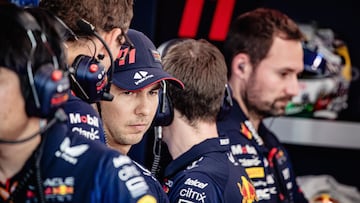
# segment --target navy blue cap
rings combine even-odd
[[[112,81],[114,85],[122,89],[133,91],[142,89],[148,86],[161,81],[166,80],[170,82],[180,88],[184,89],[184,84],[179,80],[172,76],[164,70],[161,61],[161,56],[155,47],[153,43],[144,33],[137,31],[133,29],[129,29],[127,33],[135,48],[132,48],[126,45],[122,46],[115,62],[115,67],[113,76]]]

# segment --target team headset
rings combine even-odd
[[[154,135],[153,153],[154,157],[151,169],[151,173],[156,177],[159,170],[159,166],[161,157],[162,135],[162,126],[167,126],[171,124],[173,120],[174,116],[174,110],[169,96],[167,93],[167,83],[164,79],[161,82],[161,88],[159,92],[159,102],[158,106],[157,111],[153,120],[154,131],[155,137]]]
[[[155,133],[153,147],[152,151],[154,156],[153,161],[151,168],[151,174],[156,177],[158,173],[160,168],[159,167],[161,157],[162,137],[162,126],[167,126],[171,124],[173,120],[174,116],[174,111],[170,97],[167,92],[167,83],[164,79],[161,82],[161,87],[159,93],[159,101],[156,113],[152,123],[152,126],[154,126],[154,135]],[[164,53],[164,49],[159,47],[158,50],[161,56],[162,58]]]
[[[172,104],[171,99],[167,92],[167,82],[163,80],[161,84],[161,90],[159,93],[159,103],[155,118],[154,118],[153,122],[153,126],[157,127],[158,126],[166,126],[170,125],[173,120],[174,116],[174,110]],[[181,41],[185,40],[185,38],[176,38],[167,41],[161,44],[157,49],[160,54],[162,59],[166,54],[168,49],[172,46]],[[157,137],[161,139],[161,133],[156,131]],[[159,128],[155,128],[155,131],[159,130]]]
[[[57,108],[67,101],[68,97],[67,93],[70,87],[69,83],[69,79],[66,72],[60,70],[58,60],[50,46],[45,34],[41,30],[34,17],[24,11],[24,15],[21,16],[19,21],[24,28],[26,29],[27,35],[31,43],[31,51],[29,60],[27,62],[27,75],[31,90],[29,96],[34,98],[32,99],[25,98],[27,102],[26,111],[29,116],[37,116],[45,119],[53,114]],[[32,61],[35,54],[35,51],[38,45],[34,32],[40,32],[41,43],[46,47],[52,59],[52,63],[42,64],[34,74],[33,72],[33,63]]]
[[[161,83],[161,87],[159,93],[159,102],[157,110],[155,116],[153,120],[153,126],[166,126],[170,125],[173,120],[174,115],[174,111],[172,105],[169,95],[167,93],[167,82],[164,80],[162,80]]]
[[[114,96],[110,92],[110,87],[112,82],[112,78],[114,70],[114,64],[113,57],[111,53],[110,49],[106,43],[100,35],[95,31],[95,27],[87,21],[83,19],[80,19],[76,22],[79,29],[89,35],[94,36],[102,43],[109,55],[110,60],[111,64],[109,69],[106,73],[105,68],[95,56],[79,55],[76,57],[70,69],[70,74],[72,89],[77,96],[88,103],[95,103],[101,101],[99,100],[112,101]],[[103,56],[99,55],[99,60],[103,59]]]

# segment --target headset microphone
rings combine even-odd
[[[17,140],[10,140],[0,139],[0,144],[16,144],[25,142],[34,138],[38,135],[44,133],[58,121],[60,122],[64,122],[68,119],[67,115],[62,108],[59,108],[55,113],[53,118],[43,127],[40,128],[40,130],[29,136],[23,139]]]
[[[98,39],[99,39],[101,43],[102,43],[109,55],[110,61],[110,67],[107,73],[108,80],[106,86],[104,87],[104,91],[101,99],[107,101],[112,101],[113,99],[113,95],[110,94],[110,88],[112,83],[112,79],[114,70],[114,62],[113,57],[111,53],[111,51],[107,44],[104,40],[95,30],[95,28],[92,24],[82,18],[77,21],[77,25],[79,28],[81,30],[87,34],[92,35],[93,35]]]

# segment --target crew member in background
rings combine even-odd
[[[163,140],[167,145],[173,160],[165,169],[163,186],[168,195],[171,202],[245,202],[249,203],[257,201],[254,187],[244,169],[233,156],[230,151],[229,139],[225,137],[219,137],[216,126],[216,119],[221,108],[227,82],[225,61],[223,55],[215,46],[204,40],[187,39],[171,46],[163,57],[163,66],[166,71],[183,82],[185,86],[184,91],[169,85],[168,91],[170,99],[174,108],[174,117],[171,125],[163,127]]]
[[[298,76],[304,69],[302,43],[304,38],[296,23],[284,14],[276,10],[263,8],[259,8],[238,16],[230,27],[223,51],[228,69],[228,77],[233,97],[233,106],[228,116],[217,122],[219,132],[230,138],[231,151],[245,169],[254,184],[260,202],[270,202],[303,203],[307,202],[296,182],[296,175],[292,167],[289,155],[276,136],[265,127],[262,121],[266,117],[283,115],[287,104],[299,91]]]

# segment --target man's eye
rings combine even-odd
[[[130,95],[134,93],[130,91],[129,91],[124,91],[123,94],[128,95]]]
[[[297,78],[300,79],[303,77],[303,73],[301,72],[297,74]]]
[[[282,77],[286,77],[288,74],[288,72],[280,72],[280,74]]]
[[[158,95],[159,91],[160,90],[153,90],[149,92],[151,95]]]

